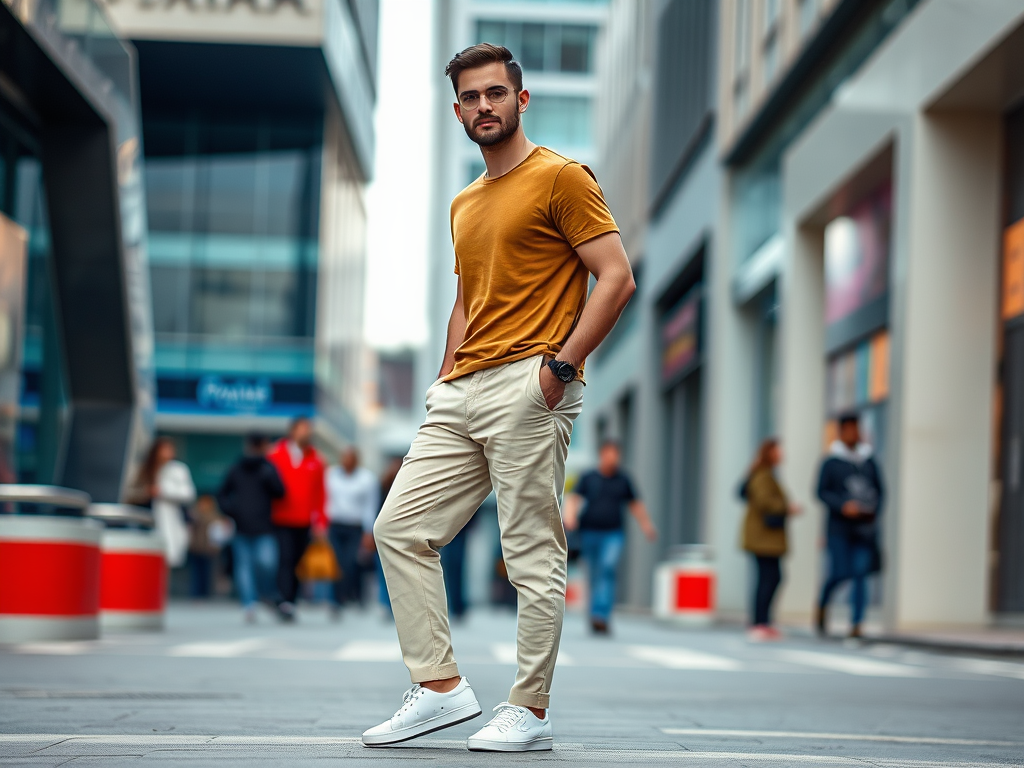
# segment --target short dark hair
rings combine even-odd
[[[288,432],[289,434],[299,425],[303,423],[309,424],[311,422],[311,418],[306,415],[299,415],[292,418],[289,423],[288,428]]]
[[[250,432],[245,437],[245,444],[248,448],[257,449],[263,446],[269,440],[265,434],[257,432]]]
[[[488,43],[481,43],[465,49],[454,56],[446,67],[445,73],[451,80],[456,95],[458,95],[458,77],[464,70],[477,68],[494,63],[500,63],[504,64],[508,77],[517,93],[523,90],[523,77],[521,65],[516,61],[512,53],[508,48]]]
[[[842,414],[838,418],[838,424],[840,428],[842,428],[850,424],[857,425],[859,426],[860,418],[859,414],[855,412],[847,412]]]

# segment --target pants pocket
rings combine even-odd
[[[547,412],[552,413],[558,412],[582,400],[582,393],[583,383],[577,380],[566,384],[561,398],[553,409],[548,406],[540,384],[540,377],[546,365],[544,356],[539,356],[535,365],[530,367],[530,380],[528,384],[528,395],[533,402]],[[574,419],[576,414],[570,414]]]

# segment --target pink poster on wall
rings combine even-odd
[[[826,324],[831,325],[850,318],[860,310],[886,295],[888,288],[889,259],[892,207],[892,188],[890,182],[886,182],[845,215],[833,219],[825,228],[825,272],[826,294],[825,316]]]

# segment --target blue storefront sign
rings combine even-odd
[[[193,413],[248,416],[292,416],[312,413],[314,401],[313,381],[297,379],[272,379],[268,377],[252,377],[209,374],[199,377],[158,377],[158,412],[182,414]]]
[[[273,404],[273,388],[268,378],[260,378],[252,380],[242,379],[228,380],[215,375],[201,377],[197,386],[196,399],[201,407],[219,410],[232,411],[258,412]]]

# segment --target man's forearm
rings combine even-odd
[[[557,357],[578,368],[611,331],[635,290],[635,285],[631,273],[627,270],[606,273],[599,277],[577,325]]]
[[[455,361],[455,352],[464,340],[466,327],[466,321],[461,305],[457,303],[450,318],[447,330],[446,347],[442,365],[437,378],[441,378],[449,374],[454,369]]]

